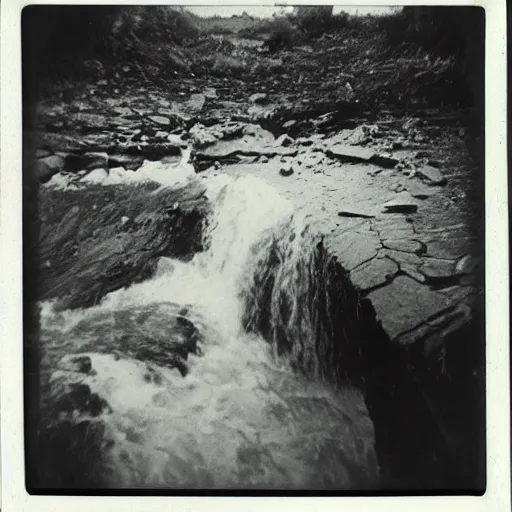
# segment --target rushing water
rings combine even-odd
[[[215,211],[204,230],[208,249],[187,263],[161,257],[155,278],[109,294],[100,305],[88,309],[56,312],[48,302],[42,308],[43,375],[47,375],[48,386],[44,387],[45,402],[56,403],[71,389],[86,389],[98,400],[86,399],[82,412],[59,413],[58,421],[102,426],[96,452],[95,480],[108,487],[148,488],[360,489],[375,486],[378,473],[372,427],[361,392],[348,386],[338,390],[323,380],[315,352],[315,312],[303,306],[312,286],[310,274],[312,239],[304,219],[295,218],[292,204],[280,197],[274,189],[255,177],[211,176],[204,180]],[[259,315],[258,286],[271,257],[278,260],[279,271],[274,274],[274,287],[268,299],[268,335],[266,340],[254,326],[254,317]],[[77,369],[76,355],[82,355],[86,368]],[[286,338],[286,350],[279,349],[279,336]]]

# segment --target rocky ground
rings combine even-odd
[[[255,83],[234,77],[186,76],[164,86],[100,79],[93,86],[70,90],[39,102],[36,130],[28,134],[37,145],[35,169],[40,186],[42,288],[40,298],[61,297],[67,307],[93,304],[110,291],[152,274],[158,255],[185,256],[199,249],[198,225],[208,209],[202,190],[153,193],[151,186],[139,187],[135,195],[116,185],[106,197],[90,176],[139,170],[148,161],[177,164],[185,147],[191,148],[195,170],[200,173],[253,173],[272,184],[295,203],[297,210],[308,217],[330,253],[336,257],[361,295],[369,299],[390,340],[408,354],[408,364],[423,390],[432,413],[448,445],[456,448],[473,441],[474,427],[461,424],[457,411],[467,418],[479,404],[478,386],[483,376],[482,351],[479,338],[465,340],[453,335],[479,324],[483,309],[483,172],[475,158],[474,146],[466,146],[473,129],[471,111],[457,109],[371,110],[357,99],[357,80],[341,68],[326,67],[312,79],[308,63],[325,44],[295,50],[293,65]],[[473,390],[473,403],[469,404],[460,383]],[[448,394],[455,405],[448,411],[441,397]],[[387,74],[385,61],[374,73]],[[88,204],[94,204],[95,216],[86,213]],[[99,277],[97,286],[89,286],[92,276]],[[278,68],[287,55],[274,59]],[[307,87],[300,84],[303,76],[309,76]],[[125,255],[120,268],[119,254]],[[196,233],[186,240],[187,232]]]
[[[465,130],[462,119],[457,114],[401,117],[383,114],[376,122],[366,123],[356,118],[343,122],[356,127],[292,137],[285,132],[296,133],[299,120],[291,119],[283,123],[280,137],[261,127],[269,122],[267,113],[280,108],[265,93],[255,94],[233,104],[220,100],[217,88],[213,86],[192,94],[178,90],[178,94],[140,89],[137,94],[124,95],[119,89],[110,92],[109,84],[99,84],[98,88],[69,103],[41,103],[37,158],[38,178],[44,182],[54,175],[70,174],[77,180],[85,180],[88,173],[98,168],[138,170],[145,161],[179,162],[180,147],[194,146],[196,169],[201,172],[253,172],[271,182],[308,214],[357,287],[370,297],[390,336],[403,343],[411,343],[465,315],[465,305],[470,306],[479,292],[475,287],[480,261],[478,254],[478,238],[483,236],[477,184],[479,180],[478,170],[470,159],[463,140]],[[57,191],[45,188],[43,205],[55,205]],[[307,121],[322,126],[330,112]],[[54,212],[64,222],[68,221],[61,213]]]

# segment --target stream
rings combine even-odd
[[[361,391],[349,385],[334,386],[326,376],[317,337],[324,336],[314,307],[315,301],[313,251],[316,242],[306,222],[273,187],[254,176],[207,175],[189,177],[205,184],[213,212],[203,227],[206,250],[195,255],[189,262],[160,257],[155,277],[109,294],[99,305],[85,309],[57,311],[52,302],[41,303],[42,383],[42,410],[48,430],[66,427],[70,440],[66,449],[82,472],[81,486],[91,483],[108,488],[219,489],[361,489],[377,487],[379,470],[374,447],[374,430]],[[272,287],[264,287],[271,267]]]

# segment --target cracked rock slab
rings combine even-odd
[[[399,275],[388,285],[370,292],[368,296],[374,307],[378,317],[387,333],[392,340],[396,340],[399,335],[407,333],[426,321],[450,307],[451,301],[441,294],[433,291],[409,277]]]
[[[418,271],[418,268],[421,264],[422,260],[417,254],[388,249],[385,249],[379,252],[379,257],[386,257],[392,260],[398,264],[401,271],[420,283],[424,283],[426,280],[425,276]]]
[[[390,214],[382,218],[376,219],[373,223],[373,229],[378,233],[382,240],[397,239],[405,239],[414,238],[415,236],[414,230],[411,223],[408,222],[402,215],[398,214],[394,215]]]
[[[471,308],[462,303],[454,307],[450,307],[432,319],[420,325],[415,329],[398,337],[396,341],[404,345],[409,345],[425,339],[424,352],[427,357],[431,352],[445,343],[445,338],[456,330],[461,328],[465,324],[470,322],[471,318]]]
[[[419,254],[422,252],[423,248],[422,244],[416,240],[402,239],[390,239],[388,240],[384,240],[383,243],[384,247],[393,250],[398,251],[415,254]]]
[[[375,258],[370,261],[362,265],[350,273],[350,277],[353,284],[362,291],[368,290],[384,284],[390,281],[395,276],[399,269],[398,264],[387,258]]]
[[[446,230],[436,235],[436,238],[429,239],[427,243],[427,254],[435,258],[444,259],[456,259],[461,258],[466,254],[471,251],[475,241],[469,237],[460,236],[453,232]]]
[[[344,268],[349,271],[353,270],[358,266],[370,260],[376,256],[378,251],[382,246],[377,236],[369,231],[364,233],[352,232],[346,232],[335,238],[331,243],[331,248]]]

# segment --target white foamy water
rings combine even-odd
[[[377,467],[373,444],[373,429],[360,392],[354,389],[336,390],[318,380],[292,372],[286,359],[276,358],[270,343],[258,336],[244,332],[243,319],[248,293],[255,271],[270,243],[295,228],[283,255],[292,267],[302,256],[301,240],[305,225],[293,218],[293,207],[271,187],[255,177],[247,176],[237,177],[218,176],[204,179],[215,212],[205,232],[209,249],[186,263],[166,258],[161,258],[155,278],[109,294],[100,305],[85,310],[54,312],[50,304],[44,304],[42,313],[43,341],[54,365],[59,357],[71,353],[90,355],[94,372],[86,376],[80,374],[79,380],[108,402],[113,412],[104,412],[97,420],[106,423],[105,437],[112,442],[105,450],[102,479],[105,485],[115,487],[315,489],[356,489],[376,485]],[[190,311],[189,317],[202,333],[201,355],[190,355],[187,362],[189,373],[184,377],[176,370],[105,351],[103,340],[86,344],[73,334],[82,321],[103,322],[110,333],[110,318],[120,311],[171,302]],[[289,274],[283,273],[279,285],[294,290],[298,283],[285,280]],[[53,380],[71,378],[68,372],[54,371]],[[298,321],[298,313],[294,310],[288,322]],[[148,365],[158,378],[147,378]],[[159,327],[165,328],[166,319],[158,316]]]
[[[94,169],[82,176],[79,174],[65,174],[57,173],[46,183],[43,186],[60,190],[75,190],[87,185],[97,185],[110,186],[124,184],[157,183],[164,187],[175,187],[181,185],[185,185],[195,178],[195,171],[193,166],[190,162],[190,150],[183,150],[180,162],[176,164],[162,163],[164,162],[145,160],[140,168],[135,171],[126,169],[122,167],[111,168],[108,171],[102,168]]]

